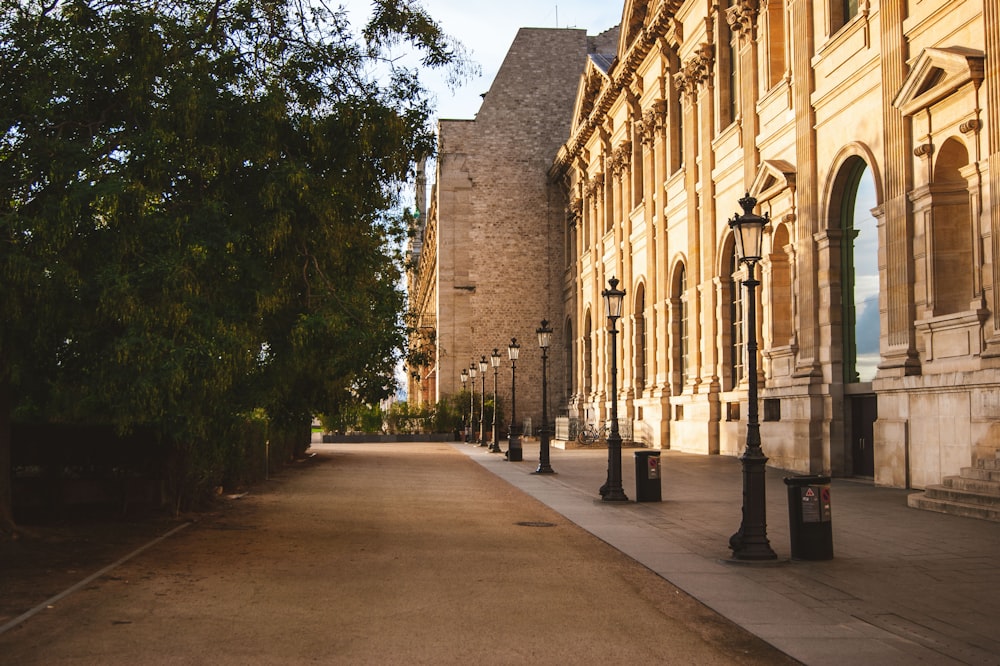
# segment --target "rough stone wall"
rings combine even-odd
[[[516,379],[517,421],[530,417],[536,428],[541,416],[541,355],[534,330],[547,318],[554,330],[549,358],[562,358],[562,262],[565,227],[565,205],[546,177],[559,148],[568,136],[579,80],[586,61],[589,40],[584,30],[522,28],[518,33],[474,121],[440,121],[437,203],[439,220],[438,395],[444,396],[461,390],[459,374],[473,360],[498,348],[503,356],[497,392],[510,406],[511,365],[507,358],[507,346],[513,336],[522,344]],[[556,415],[557,398],[563,394],[562,363],[548,363],[550,419]],[[492,393],[493,371],[488,369],[487,392]]]

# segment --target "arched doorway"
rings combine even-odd
[[[878,203],[875,183],[871,168],[861,158],[851,158],[841,171],[838,201],[833,202],[840,209],[839,220],[843,234],[841,257],[843,369],[845,425],[849,440],[850,470],[855,476],[874,477],[874,423],[877,418],[877,398],[872,387],[880,358],[880,332],[878,242],[877,222],[872,212]]]

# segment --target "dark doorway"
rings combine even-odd
[[[863,477],[874,477],[874,423],[877,418],[877,399],[875,395],[857,395],[848,397],[851,407],[851,447],[853,466],[853,475]]]

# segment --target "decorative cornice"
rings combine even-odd
[[[736,4],[725,10],[726,15],[726,19],[733,33],[739,35],[741,39],[756,40],[756,27],[759,10],[759,0],[737,0]]]
[[[714,48],[712,44],[702,43],[691,57],[683,63],[680,70],[674,76],[675,85],[682,96],[688,96],[693,97],[697,94],[698,88],[701,84],[710,79],[714,63]]]
[[[661,132],[665,129],[669,106],[665,100],[656,100],[651,107],[646,109],[641,120],[636,122],[636,129],[641,141],[645,144],[651,143],[655,138],[656,134]]]
[[[597,199],[599,200],[603,198],[604,184],[604,177],[603,173],[597,173],[590,179],[586,183],[584,187],[585,196],[589,199]]]
[[[619,177],[626,173],[631,163],[632,151],[632,145],[630,141],[624,141],[614,150],[609,160],[610,170],[613,175]]]
[[[982,129],[982,121],[975,119],[971,119],[967,121],[960,124],[959,129],[962,133],[967,134],[977,132]]]
[[[574,196],[569,203],[568,210],[573,222],[578,221],[582,219],[583,203],[582,198]]]
[[[625,55],[618,60],[607,73],[607,77],[610,81],[597,96],[593,104],[588,110],[586,120],[580,124],[576,132],[565,145],[566,149],[565,155],[559,159],[569,160],[578,154],[600,123],[624,88],[630,85],[636,69],[656,45],[658,40],[665,37],[676,49],[683,41],[682,24],[674,17],[686,0],[659,0],[655,10],[640,34],[634,41]]]

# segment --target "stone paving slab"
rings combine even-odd
[[[834,479],[831,486],[834,559],[825,561],[791,561],[787,493],[783,478],[795,474],[771,468],[766,472],[768,536],[779,562],[764,566],[732,562],[727,539],[739,526],[742,497],[741,465],[736,458],[661,451],[662,502],[603,503],[597,494],[607,475],[607,450],[551,450],[551,462],[556,475],[534,475],[538,457],[537,442],[524,442],[524,461],[513,463],[468,444],[453,444],[481,465],[647,567],[718,612],[805,664],[1000,664],[1000,524],[910,509],[905,500],[910,491],[880,488],[856,480]],[[622,458],[623,486],[630,499],[636,496],[632,450],[624,449]]]

